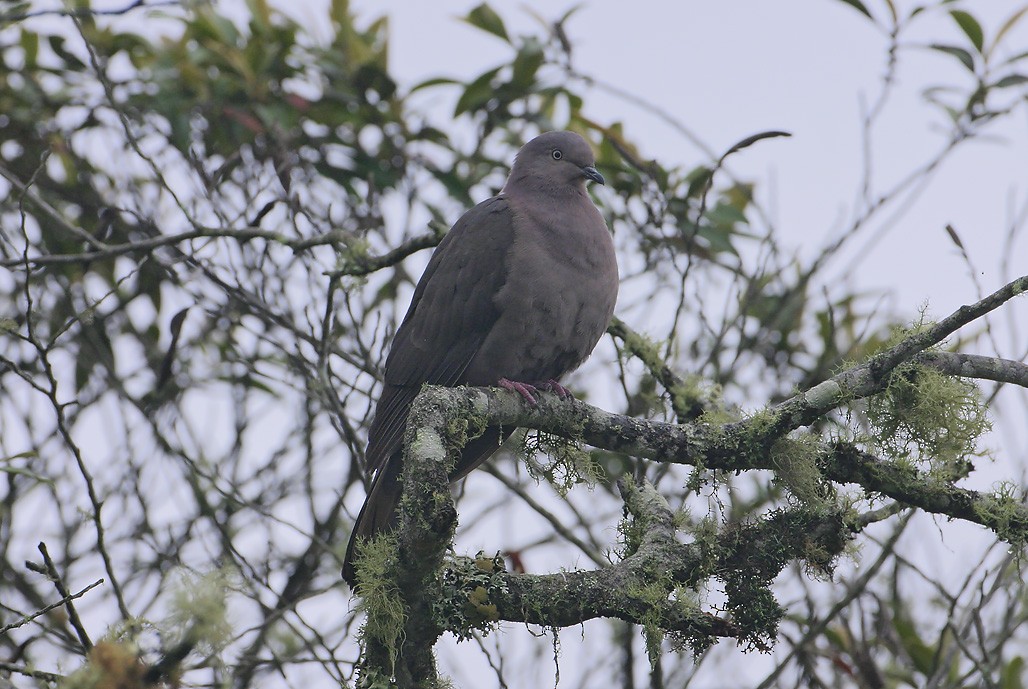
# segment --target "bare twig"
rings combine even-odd
[[[103,581],[103,578],[74,595],[69,593],[44,543],[40,542],[37,547],[43,557],[45,567],[48,576],[54,584],[63,601],[67,608],[70,623],[75,631],[84,650],[88,652],[93,646],[88,634],[85,629],[72,602],[76,598]]]
[[[14,629],[18,628],[47,613],[59,607],[67,605],[69,612],[69,619],[79,635],[81,642],[85,633],[81,623],[71,601],[79,598],[92,589],[104,583],[104,579],[101,578],[77,592],[73,594],[64,595],[62,599],[43,608],[12,623],[0,628],[0,634],[4,634]],[[58,577],[55,581],[59,592],[63,587]],[[89,642],[88,636],[84,641]],[[47,566],[52,566],[52,561]],[[92,646],[86,646],[86,650]]]

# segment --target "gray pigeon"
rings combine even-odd
[[[586,179],[604,184],[587,141],[575,133],[562,131],[543,133],[521,148],[502,192],[465,212],[438,246],[414,292],[411,304],[394,338],[385,366],[384,386],[370,430],[366,456],[369,469],[375,473],[372,488],[358,516],[346,552],[342,576],[352,586],[356,584],[354,566],[356,544],[394,526],[401,488],[402,440],[410,406],[424,383],[446,386],[502,386],[516,391],[532,402],[539,387],[567,396],[558,379],[576,368],[587,358],[610,322],[618,291],[618,271],[611,234],[585,188]],[[488,458],[513,429],[492,428],[466,445],[450,479],[456,482]]]

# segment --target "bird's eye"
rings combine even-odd
[[[560,150],[556,149],[554,150],[553,150],[551,154],[553,159],[556,160],[560,160],[563,156],[562,152]]]

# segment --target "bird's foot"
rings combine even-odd
[[[537,401],[534,395],[539,392],[538,388],[531,384],[514,381],[502,377],[498,382],[499,386],[509,391],[518,393],[532,406],[537,406]]]
[[[567,388],[554,379],[549,379],[543,384],[542,389],[555,393],[561,400],[574,399],[573,393]]]

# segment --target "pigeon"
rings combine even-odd
[[[576,133],[554,130],[537,136],[520,149],[502,191],[467,211],[440,242],[415,289],[409,309],[395,335],[384,367],[384,384],[369,433],[366,461],[374,481],[354,526],[346,552],[342,576],[352,588],[358,584],[354,566],[358,544],[394,527],[400,498],[404,430],[412,402],[424,384],[447,386],[501,386],[521,394],[532,404],[539,389],[550,390],[565,398],[569,393],[558,381],[583,363],[605,331],[612,316],[618,292],[619,275],[611,233],[585,188],[588,181],[604,184],[588,142]],[[449,480],[457,481],[490,457],[513,429],[491,427],[464,447]]]

